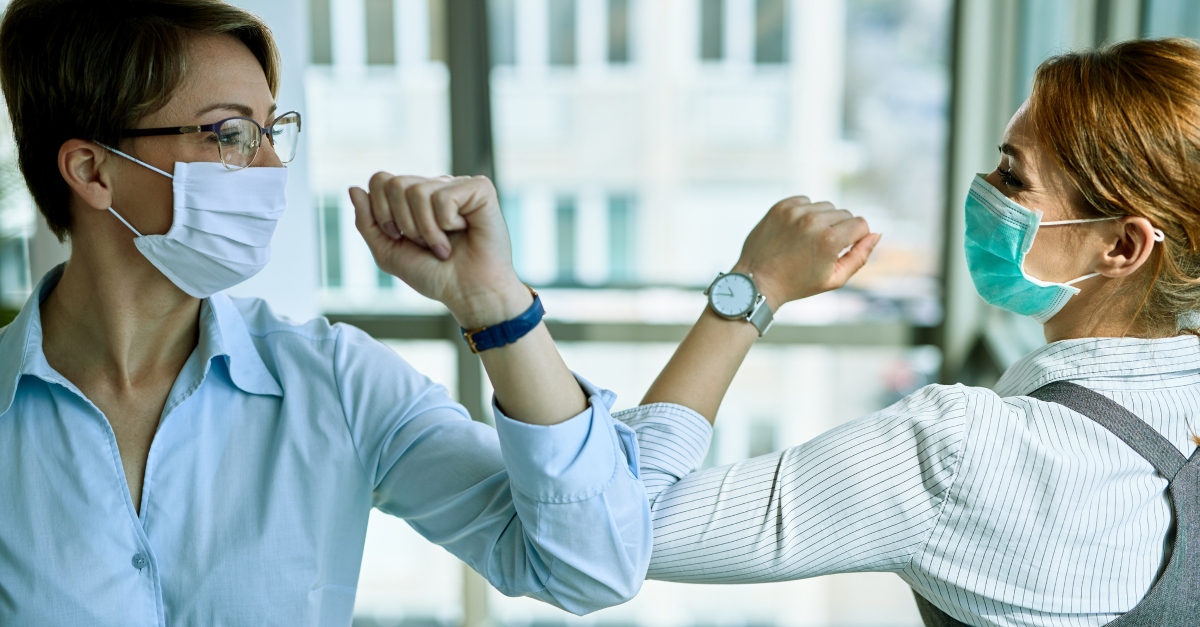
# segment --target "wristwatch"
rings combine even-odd
[[[718,315],[729,320],[745,319],[755,326],[761,336],[765,334],[773,322],[773,313],[764,296],[759,292],[751,274],[731,273],[720,273],[705,292],[711,308]]]

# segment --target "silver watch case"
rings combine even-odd
[[[743,319],[751,323],[758,331],[760,337],[766,333],[773,323],[773,313],[764,296],[759,292],[752,274],[730,273],[720,273],[703,292],[708,299],[708,307],[720,317],[731,320]],[[745,277],[754,289],[755,295],[753,302],[749,310],[732,316],[721,313],[712,302],[712,291],[714,286],[723,278],[730,275],[736,275]]]

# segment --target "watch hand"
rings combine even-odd
[[[723,295],[731,297],[735,296],[731,290],[727,292],[723,294]]]

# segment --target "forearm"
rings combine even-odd
[[[700,414],[711,423],[715,420],[719,407],[735,375],[758,336],[757,328],[743,320],[725,320],[707,308],[643,398],[642,404],[671,403],[684,406]]]
[[[494,388],[497,403],[506,415],[522,422],[540,425],[558,424],[584,412],[588,406],[585,394],[561,357],[546,326],[542,323],[514,343],[481,352],[480,357]],[[516,317],[532,305],[533,297],[525,286],[518,283],[486,299],[481,299],[454,313],[464,328],[478,328],[493,325]]]
[[[559,354],[551,336],[544,323],[516,343],[481,353],[482,361],[495,390],[497,402],[507,415],[523,422],[542,425],[558,424],[581,413],[587,409],[587,400],[581,388]]]

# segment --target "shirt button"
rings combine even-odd
[[[134,567],[139,570],[143,569],[147,564],[147,560],[143,554],[139,553],[133,556],[131,562]]]

